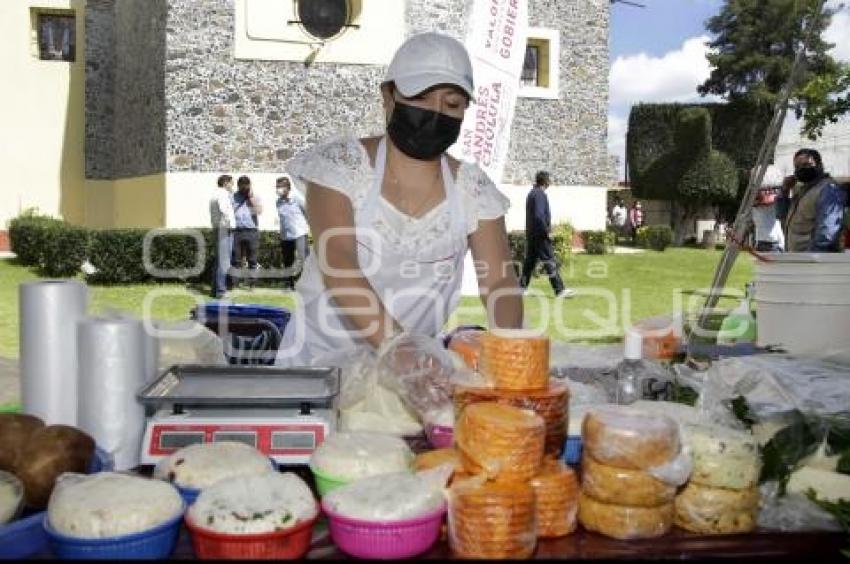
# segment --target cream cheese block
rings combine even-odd
[[[813,489],[818,499],[827,501],[836,502],[841,499],[850,500],[850,476],[816,468],[805,466],[791,474],[787,487],[788,493],[798,493],[804,495],[809,489]]]
[[[692,458],[693,468],[690,480],[694,483],[715,488],[738,489],[749,489],[757,483],[761,468],[756,439],[748,433],[714,425],[682,425],[683,441]]]

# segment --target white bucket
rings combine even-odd
[[[757,318],[757,344],[761,346],[778,345],[792,353],[799,354],[846,348],[850,348],[850,253],[821,254],[817,253],[785,253],[769,255],[772,262],[756,262],[755,295]]]

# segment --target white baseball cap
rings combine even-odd
[[[438,84],[450,84],[459,87],[472,99],[474,90],[472,65],[468,53],[461,42],[449,36],[434,32],[426,32],[411,37],[400,46],[387,69],[384,82],[394,82],[400,93],[406,97],[412,97]]]

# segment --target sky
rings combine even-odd
[[[706,42],[711,38],[705,29],[705,21],[719,12],[724,0],[635,0],[647,6],[643,9],[620,3],[611,5],[608,137],[609,152],[619,158],[619,179],[623,178],[626,127],[631,104],[638,103],[713,101],[717,98],[699,96],[695,89],[709,76],[710,68],[705,56],[707,51]],[[850,62],[850,7],[845,7],[835,15],[825,34],[827,41],[837,44],[831,55],[837,59]],[[838,0],[828,0],[828,4],[838,5]]]

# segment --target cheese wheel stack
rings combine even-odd
[[[530,484],[521,482],[508,483],[486,482],[481,476],[454,483],[449,491],[449,511],[448,516],[450,544],[455,555],[464,558],[502,559],[507,558],[530,558],[535,549],[537,535],[536,524],[536,503],[535,492]]]
[[[655,415],[623,406],[606,406],[590,410],[585,417],[582,426],[583,448],[582,471],[582,489],[579,505],[579,520],[585,529],[619,539],[653,538],[666,534],[673,527],[675,487],[655,477],[649,470],[670,464],[680,456],[681,448],[678,424],[664,415]]]
[[[756,439],[748,433],[711,425],[683,425],[683,438],[691,455],[693,470],[688,484],[675,498],[675,523],[678,527],[694,532],[706,534],[727,534],[751,532],[756,528],[759,508],[758,478],[761,470]]]
[[[479,362],[481,347],[481,337],[483,331],[478,330],[460,331],[451,337],[448,345],[448,349],[458,354],[462,359],[467,367],[477,372]]]
[[[579,487],[579,481],[574,471],[559,460],[551,459],[546,459],[540,474],[531,480],[531,484],[535,491],[537,504],[536,509],[538,534],[538,538],[551,538],[565,536],[575,531],[577,522]]]
[[[523,330],[500,330],[483,333],[480,337],[481,346],[479,364],[480,373],[498,390],[545,390],[549,384],[549,361],[550,343],[548,338],[535,332]]]
[[[547,389],[527,391],[503,390],[455,385],[453,397],[456,421],[460,419],[460,414],[466,406],[474,403],[493,402],[533,411],[545,420],[545,454],[558,457],[562,452],[566,438],[568,415],[569,389],[563,383],[551,381]]]
[[[541,468],[545,435],[545,428],[543,419],[531,411],[489,402],[471,404],[462,411],[455,430],[455,439],[465,471],[474,474],[482,474],[495,481],[526,482],[536,475]]]
[[[451,464],[456,471],[463,471],[463,465],[461,464],[459,452],[453,448],[446,448],[423,452],[415,457],[414,462],[414,471],[419,471],[428,470],[446,464]]]

